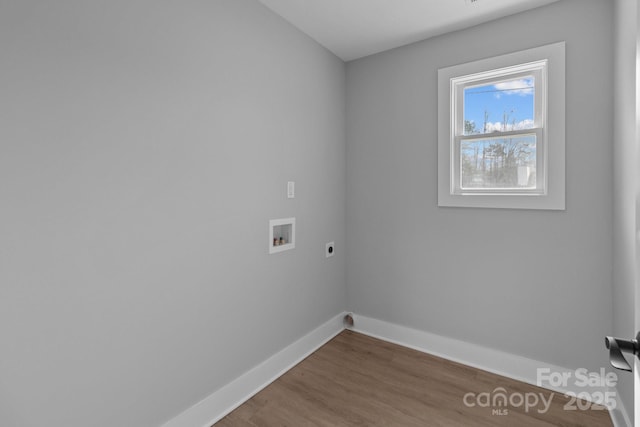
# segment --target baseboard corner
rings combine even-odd
[[[541,368],[549,372],[572,375],[576,371],[514,354],[513,354],[448,337],[372,318],[354,313],[354,325],[351,330],[376,338],[489,372],[556,392],[576,396],[585,391],[585,387],[579,387],[569,384],[563,387],[539,381],[538,373]],[[615,427],[630,427],[629,417],[615,390],[595,386],[588,390],[593,392],[614,391],[617,399],[616,408],[608,408]]]
[[[347,312],[342,312],[248,371],[199,402],[162,425],[162,427],[210,427],[254,395],[267,386],[319,348],[344,330],[343,320]]]

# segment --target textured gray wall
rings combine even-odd
[[[347,211],[348,253],[347,281],[348,307],[356,313],[571,368],[582,367],[593,370],[608,364],[602,337],[612,330],[612,242],[613,2],[598,0],[569,0],[355,61],[347,65]],[[562,212],[459,208],[437,208],[437,70],[443,67],[565,40],[566,44],[566,84],[567,210]]]
[[[158,426],[343,310],[345,305],[345,64],[253,0],[180,1],[82,0],[39,1],[0,1],[0,349],[0,426]],[[297,216],[297,246],[293,251],[268,256],[268,219]],[[323,256],[326,241],[336,240],[336,256],[328,260]],[[286,181],[296,180],[297,199],[286,200]]]

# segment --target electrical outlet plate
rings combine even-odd
[[[326,244],[325,253],[326,258],[332,257],[335,253],[335,243],[333,242],[329,242]]]

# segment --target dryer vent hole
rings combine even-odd
[[[351,314],[347,314],[346,316],[345,314],[343,321],[345,326],[348,327],[353,327],[354,323],[354,320]]]

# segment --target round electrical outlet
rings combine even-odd
[[[326,244],[325,256],[328,257],[326,258],[333,256],[335,252],[335,246],[334,242],[330,242]]]

